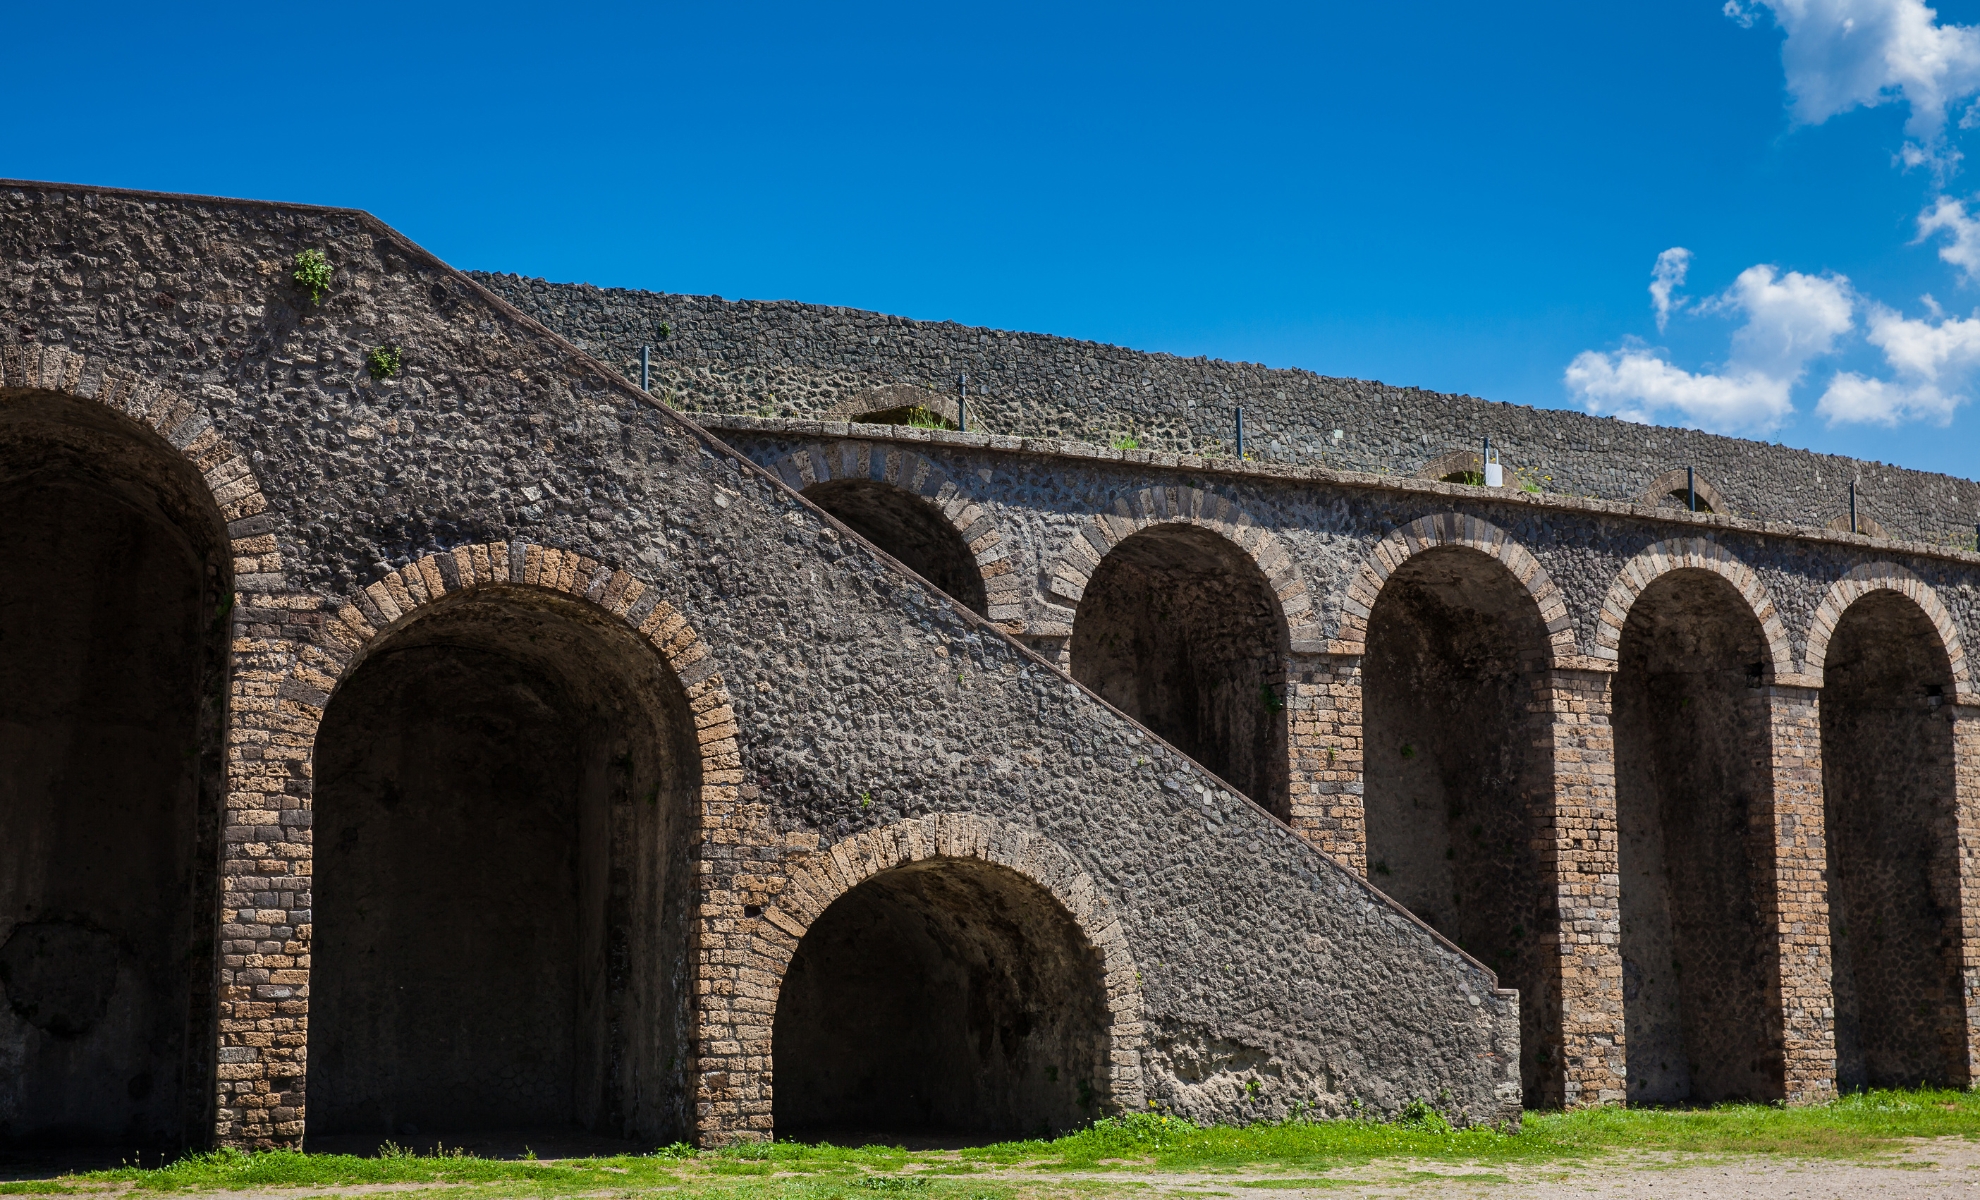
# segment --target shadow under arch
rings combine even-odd
[[[1619,666],[1613,686],[1624,1013],[1629,1103],[1666,1103],[1777,1099],[1785,1094],[1785,1071],[1771,982],[1777,966],[1763,909],[1771,875],[1771,713],[1766,684],[1783,672],[1785,643],[1774,609],[1750,569],[1724,550],[1696,538],[1682,546],[1651,549],[1625,570],[1602,614],[1596,653],[1612,648]]]
[[[1057,1131],[1143,1105],[1141,981],[1117,914],[1091,878],[1058,846],[1035,831],[976,814],[935,814],[860,833],[794,866],[778,902],[764,911],[756,986],[776,993],[772,1102],[775,1137],[832,1131],[869,1137],[910,1132],[969,1136]]]
[[[1886,576],[1892,586],[1866,588],[1849,597],[1819,646],[1810,645],[1809,665],[1823,673],[1820,717],[1838,1087],[1967,1087],[1970,1082],[1966,1004],[1962,984],[1965,932],[1961,917],[1956,736],[1954,726],[1956,638],[1949,644],[1932,611],[1904,581]]]
[[[1549,865],[1535,848],[1549,824],[1552,787],[1544,689],[1554,650],[1537,595],[1498,555],[1473,544],[1428,544],[1392,566],[1368,610],[1362,666],[1364,794],[1369,880],[1499,975],[1501,983],[1521,991],[1521,1082],[1529,1105],[1560,1101],[1561,1041],[1558,990],[1548,932],[1559,920]]]
[[[0,1063],[0,1145],[174,1151],[209,1141],[213,1100],[218,832],[225,788],[225,742],[234,546],[202,464],[145,418],[154,390],[135,414],[122,406],[133,385],[93,378],[106,395],[77,395],[82,361],[69,356],[58,373],[63,390],[11,387],[0,392],[0,847]],[[218,461],[237,462],[190,408],[167,396],[171,432],[186,424]],[[7,346],[9,381],[21,377],[15,347]]]
[[[934,504],[899,486],[879,480],[839,479],[807,485],[802,495],[970,610],[988,618],[988,600],[984,578],[967,541]]]
[[[694,702],[659,629],[686,630],[665,604],[629,609],[642,584],[557,551],[515,543],[473,547],[420,561],[373,586],[369,615],[346,609],[343,624],[368,631],[325,705],[315,738],[315,916],[307,1134],[314,1149],[368,1149],[380,1139],[586,1134],[651,1143],[692,1137],[695,1049],[691,987],[695,901],[691,862],[705,762]]]
[[[1242,547],[1203,524],[1176,522],[1147,524],[1112,545],[1083,586],[1069,640],[1070,674],[1280,819],[1290,821],[1286,666],[1291,634],[1272,584]]]

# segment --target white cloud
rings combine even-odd
[[[1684,283],[1692,253],[1683,247],[1672,247],[1660,253],[1653,268],[1653,278],[1649,288],[1656,315],[1657,325],[1660,333],[1666,328],[1670,312],[1685,305],[1685,298],[1672,299],[1673,290]]]
[[[1831,353],[1838,339],[1853,328],[1854,296],[1846,278],[1780,272],[1764,263],[1744,270],[1725,293],[1694,307],[1701,312],[1740,312],[1747,320],[1733,335],[1731,356],[1723,371],[1693,373],[1673,365],[1648,348],[1633,345],[1611,354],[1587,350],[1575,358],[1565,373],[1565,383],[1592,412],[1643,422],[1674,418],[1681,424],[1727,433],[1766,433],[1779,427],[1793,412],[1791,393],[1812,359]],[[1653,278],[1659,281],[1672,251],[1660,256]],[[1660,299],[1653,281],[1653,304]]]
[[[1674,412],[1682,424],[1723,432],[1765,432],[1779,426],[1792,411],[1790,396],[1792,382],[1756,372],[1692,373],[1672,365],[1645,348],[1629,347],[1612,355],[1587,350],[1573,359],[1565,374],[1566,383],[1593,412],[1640,423],[1651,423]]]
[[[1893,426],[1907,420],[1927,420],[1943,426],[1950,422],[1956,408],[1968,399],[1959,391],[1969,373],[1980,364],[1980,317],[1913,320],[1882,305],[1873,305],[1869,313],[1867,340],[1881,349],[1897,379],[1889,381],[1868,378],[1853,372],[1837,373],[1815,408],[1830,424],[1871,423]]]
[[[1727,293],[1711,302],[1714,308],[1742,310],[1749,319],[1733,336],[1733,364],[1789,379],[1797,378],[1811,359],[1830,353],[1837,339],[1853,327],[1854,298],[1846,278],[1838,276],[1813,276],[1791,271],[1778,277],[1774,267],[1762,264],[1743,270]]]
[[[1942,232],[1950,235],[1950,241],[1940,246],[1938,252],[1941,259],[1957,267],[1969,281],[1980,276],[1980,218],[1969,216],[1964,203],[1950,197],[1940,196],[1932,208],[1921,213],[1918,223],[1920,241]]]
[[[1813,125],[1860,106],[1874,106],[1901,99],[1911,108],[1906,130],[1913,140],[1905,149],[1905,162],[1942,164],[1954,156],[1941,144],[1950,110],[1980,90],[1980,27],[1938,24],[1936,11],[1920,0],[1729,0],[1723,11],[1744,26],[1750,26],[1763,5],[1788,34],[1781,54],[1795,119]]]
[[[1837,372],[1817,405],[1817,412],[1831,424],[1877,424],[1895,426],[1904,420],[1918,418],[1937,418],[1940,424],[1947,423],[1960,398],[1948,398],[1931,385],[1911,385],[1865,377],[1854,372]]]

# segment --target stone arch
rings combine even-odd
[[[644,580],[570,551],[517,541],[467,545],[412,561],[362,590],[327,617],[285,688],[289,731],[315,779],[315,820],[338,826],[316,844],[313,1006],[311,1137],[376,1130],[378,1121],[493,1129],[570,1122],[603,1135],[667,1140],[692,1135],[702,1015],[692,1001],[692,963],[702,918],[694,860],[714,812],[733,802],[741,768],[736,722],[717,662],[688,620]],[[428,998],[454,976],[477,981],[443,1020],[515,1043],[531,1065],[506,1086],[447,1092],[491,1065],[448,1058]],[[392,935],[400,915],[464,886],[463,914],[447,938],[464,948],[433,960]],[[544,783],[494,825],[478,822],[451,777],[523,778],[540,761]],[[429,678],[466,681],[448,700],[463,712],[461,737],[439,736],[402,716],[434,707],[404,702]],[[480,856],[532,894],[506,909],[500,896],[475,898],[470,862]],[[489,979],[519,979],[530,1004],[475,1002]],[[393,846],[438,841],[469,847],[409,865]],[[432,1060],[376,1052],[402,1037],[432,1049]],[[539,746],[511,765],[484,745]],[[393,984],[406,991],[405,1010],[378,1006]],[[433,804],[399,805],[400,788]],[[401,663],[377,657],[389,653],[428,657]],[[331,882],[355,879],[340,901]],[[506,796],[496,781],[482,794]]]
[[[1591,656],[1613,664],[1618,661],[1623,628],[1637,598],[1659,578],[1676,570],[1697,569],[1721,576],[1733,586],[1760,625],[1769,657],[1768,667],[1775,679],[1792,675],[1792,657],[1785,626],[1767,589],[1753,568],[1724,547],[1709,538],[1687,537],[1660,541],[1639,552],[1617,573],[1599,613]]]
[[[227,700],[237,650],[228,618],[241,594],[281,583],[281,562],[260,486],[249,464],[215,426],[199,394],[58,346],[0,340],[0,407],[8,425],[9,591],[50,552],[75,579],[53,592],[38,578],[9,610],[40,628],[36,646],[9,651],[14,668],[49,673],[33,682],[31,707],[0,718],[44,749],[9,758],[8,798],[62,797],[58,820],[37,804],[14,805],[0,837],[35,860],[0,897],[0,970],[13,974],[16,1011],[29,1006],[30,981],[56,984],[27,1020],[49,1036],[0,1048],[16,1068],[0,1086],[0,1109],[20,1109],[12,1132],[31,1140],[53,1135],[145,1150],[206,1143],[214,1116],[215,1029],[227,947],[214,945],[214,913],[229,886],[220,848],[240,765],[230,751],[239,700]],[[52,625],[45,603],[57,597],[83,627]],[[108,675],[76,660],[128,654]],[[70,829],[88,827],[88,847],[73,861]],[[35,1091],[50,1069],[61,1079],[52,1096]],[[136,802],[119,813],[119,794]]]
[[[1021,616],[1019,589],[1009,546],[993,518],[936,462],[904,446],[845,440],[831,447],[812,447],[780,457],[767,465],[793,490],[803,494],[822,485],[879,485],[898,489],[925,502],[958,537],[974,565],[982,587],[984,608],[978,613],[1012,631]],[[969,608],[973,597],[955,596]]]
[[[1413,473],[1413,478],[1440,482],[1467,483],[1467,476],[1477,476],[1477,486],[1483,486],[1485,460],[1481,449],[1456,449],[1437,456]],[[1514,467],[1500,460],[1509,482],[1513,480]]]
[[[1804,672],[1815,686],[1822,686],[1828,649],[1846,610],[1859,599],[1875,591],[1891,591],[1904,596],[1919,607],[1933,627],[1950,664],[1955,694],[1963,701],[1972,702],[1980,693],[1976,691],[1958,625],[1934,589],[1910,570],[1896,563],[1880,561],[1859,565],[1830,586],[1810,622],[1804,656]]]
[[[1687,488],[1687,476],[1684,467],[1665,472],[1650,482],[1637,499],[1637,503],[1657,508],[1667,499],[1684,496]],[[1689,484],[1695,489],[1700,510],[1717,515],[1731,515],[1730,506],[1715,486],[1694,471]]]
[[[835,901],[884,871],[944,859],[969,860],[1001,866],[1051,895],[1100,956],[1108,1017],[1108,1103],[1116,1112],[1140,1111],[1145,1105],[1142,1063],[1144,1032],[1140,977],[1118,912],[1093,880],[1061,847],[1034,830],[979,814],[935,814],[860,833],[792,864],[780,895],[763,908],[751,955],[735,984],[742,995],[775,999],[802,938]]]
[[[0,387],[12,390],[44,391],[93,402],[141,423],[176,449],[197,470],[226,526],[234,561],[234,584],[239,591],[278,591],[282,583],[282,564],[261,487],[250,465],[221,434],[196,399],[141,375],[107,366],[59,346],[0,342]]]
[[[1306,583],[1281,539],[1228,498],[1185,485],[1146,488],[1115,501],[1112,512],[1093,515],[1046,572],[1046,603],[1079,603],[1095,570],[1115,546],[1149,526],[1168,524],[1191,525],[1213,532],[1235,545],[1255,563],[1272,592],[1293,640],[1300,640],[1299,628],[1313,622],[1315,609]]]
[[[1576,644],[1564,597],[1533,554],[1498,527],[1483,519],[1453,512],[1423,516],[1391,532],[1378,543],[1349,587],[1343,600],[1339,641],[1358,654],[1366,648],[1369,617],[1387,579],[1414,555],[1441,547],[1466,547],[1501,563],[1532,598],[1548,635],[1549,666],[1565,666],[1576,654]]]
[[[935,417],[949,430],[959,429],[961,412],[955,395],[909,384],[891,384],[865,390],[835,404],[820,415],[825,419],[871,424],[908,425],[912,417]]]

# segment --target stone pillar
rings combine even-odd
[[[1570,1107],[1625,1101],[1626,1095],[1614,737],[1610,722],[1612,673],[1606,670],[1550,670],[1538,681],[1535,712],[1542,762],[1549,776],[1536,799],[1536,846],[1556,920],[1541,932],[1550,996],[1522,998],[1522,1003],[1546,1006],[1538,1016],[1559,1048],[1540,1084],[1540,1102]]]
[[[214,1119],[215,1143],[246,1148],[299,1147],[304,1131],[312,912],[311,757],[324,703],[350,651],[323,638],[319,600],[297,596],[240,596],[235,611],[220,889],[217,1078]]]
[[[1791,1103],[1816,1103],[1834,1097],[1836,1060],[1827,892],[1827,865],[1818,690],[1777,684],[1764,689],[1772,786],[1752,809],[1750,834],[1763,941],[1771,947],[1767,1004],[1782,1062],[1784,1098]]]
[[[1289,723],[1289,784],[1291,827],[1311,844],[1360,875],[1366,876],[1367,846],[1363,799],[1362,656],[1358,653],[1304,652],[1297,650],[1287,660],[1286,685]]]
[[[1960,703],[1949,711],[1954,731],[1955,806],[1960,932],[1959,958],[1964,1016],[1964,1061],[1968,1088],[1980,1082],[1980,704]]]

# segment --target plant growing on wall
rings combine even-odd
[[[398,346],[384,345],[372,349],[367,356],[367,368],[373,379],[388,379],[398,374],[402,366],[402,355]]]
[[[321,251],[314,249],[304,249],[295,256],[293,278],[298,285],[308,292],[312,303],[320,303],[330,286],[333,268]]]

